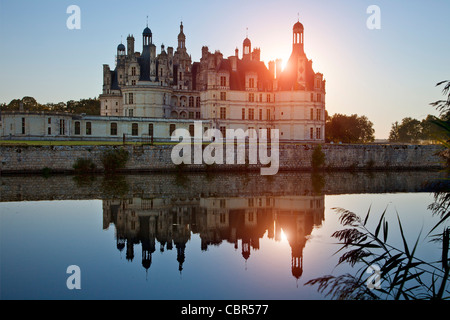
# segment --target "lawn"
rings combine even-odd
[[[0,145],[25,145],[46,146],[50,145],[57,146],[68,146],[89,145],[123,145],[123,141],[38,141],[16,140],[0,140]],[[127,144],[137,144],[132,142],[127,142]]]

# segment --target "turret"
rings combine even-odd
[[[134,54],[135,50],[134,48],[135,40],[133,36],[132,35],[128,35],[127,40],[127,55],[130,57]]]

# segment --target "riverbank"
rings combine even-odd
[[[261,170],[262,165],[237,164],[189,165],[174,165],[171,156],[173,145],[131,145],[119,146],[95,145],[45,146],[25,145],[1,145],[0,150],[0,174],[46,173],[75,173],[73,166],[78,159],[86,159],[93,163],[95,167],[94,172],[100,173],[104,172],[102,157],[105,153],[113,149],[122,148],[128,152],[129,157],[125,167],[119,171],[125,173],[148,172],[175,172],[184,171],[188,172],[209,171],[230,171],[243,172]],[[402,170],[435,170],[443,168],[438,152],[442,151],[442,146],[436,145],[339,145],[324,144],[322,150],[325,160],[321,170],[334,171],[345,170],[349,171]],[[279,155],[279,171],[312,171],[312,156],[314,149],[317,145],[309,144],[285,144],[280,146]]]

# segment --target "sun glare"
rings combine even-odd
[[[286,234],[282,229],[281,232],[281,241],[286,242],[288,242],[288,238]]]

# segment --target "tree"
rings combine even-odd
[[[389,137],[390,142],[412,143],[416,143],[422,140],[438,140],[442,138],[445,133],[436,123],[437,118],[431,115],[428,115],[427,118],[421,121],[408,117],[404,118],[400,124],[396,121],[392,126]]]
[[[355,114],[348,116],[340,114],[336,114],[331,117],[327,116],[326,125],[326,141],[329,142],[358,143],[362,143],[373,142],[375,138],[374,135],[373,123],[369,121],[366,116],[359,116]]]
[[[409,143],[407,142],[416,143],[420,140],[421,136],[422,129],[421,124],[419,120],[408,117],[403,119],[398,131],[399,135],[399,142],[402,142]]]

